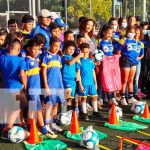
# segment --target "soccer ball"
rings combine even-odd
[[[58,121],[60,124],[61,125],[65,126],[63,125],[69,125],[71,123],[72,111],[69,111],[65,113],[59,113],[58,116]]]
[[[131,108],[132,111],[136,114],[142,114],[144,110],[145,104],[144,102],[136,102],[135,104],[134,102]]]
[[[104,55],[103,51],[99,50],[96,50],[94,53],[95,61],[102,61],[102,60],[104,56]]]
[[[84,146],[89,149],[93,149],[94,148],[98,145],[99,141],[99,137],[97,133],[93,130],[86,130],[82,135],[81,143],[79,143],[83,146]]]
[[[9,130],[8,134],[8,138],[11,142],[16,143],[18,143],[24,140],[25,138],[25,130],[22,128],[18,126],[14,126]]]
[[[114,108],[116,108],[116,112],[117,118],[118,120],[122,118],[123,114],[122,112],[122,108],[121,108],[117,106]],[[109,111],[109,116],[111,112],[111,108]]]

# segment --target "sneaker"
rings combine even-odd
[[[86,107],[87,111],[89,111],[93,110],[93,109],[87,102]]]
[[[142,100],[142,96],[138,95],[134,95],[134,98],[138,100]]]
[[[114,105],[118,105],[118,103],[115,98],[112,98],[111,100]]]
[[[87,120],[85,121],[89,120],[88,114],[86,113],[82,113],[81,119],[83,120]]]
[[[144,97],[148,96],[147,95],[141,92],[140,93],[139,91],[138,96]]]
[[[103,118],[103,114],[102,116],[99,112],[93,112],[93,115],[94,117]]]
[[[52,134],[48,132],[47,134],[46,132],[45,136],[48,138],[54,138],[52,139],[57,138],[57,134]]]
[[[1,139],[6,140],[8,140],[8,131],[4,131],[4,129],[1,134]]]
[[[132,103],[139,102],[133,97],[129,99],[128,102],[130,104],[134,104]]]
[[[121,104],[124,105],[128,105],[128,104],[125,98],[122,98],[121,100]]]
[[[51,129],[49,125],[47,125],[45,126],[47,131],[52,135],[54,135],[54,133]]]
[[[52,123],[52,130],[54,130],[58,132],[62,132],[64,130],[58,126],[57,125],[56,123]]]

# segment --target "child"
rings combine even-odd
[[[63,64],[62,71],[63,83],[64,85],[66,97],[68,103],[67,105],[67,109],[68,111],[71,110],[72,100],[73,100],[75,96],[76,84],[76,78],[78,73],[79,75],[79,63],[77,62],[82,56],[83,58],[83,53],[81,53],[77,56],[74,58],[71,56],[74,54],[75,48],[75,43],[72,41],[68,41],[64,43],[64,53],[65,53],[61,60],[62,60],[62,66]],[[76,106],[78,106],[78,103],[76,102],[77,103]]]
[[[11,19],[9,20],[8,21],[8,30],[10,34],[11,32],[11,34],[18,31],[19,29],[18,25],[18,21],[15,19]]]
[[[122,76],[122,97],[121,104],[124,105],[128,105],[128,103],[133,103],[138,101],[133,97],[133,82],[136,71],[136,66],[138,63],[138,59],[137,61],[139,54],[137,52],[137,43],[135,39],[134,40],[135,33],[135,29],[132,25],[131,27],[128,27],[126,33],[126,37],[125,41],[122,41],[123,48],[122,49],[122,55],[120,61],[121,70]],[[126,86],[128,85],[129,99],[127,104],[127,102],[125,98]]]
[[[27,83],[26,72],[25,74],[26,68],[26,64],[23,58],[17,56],[20,53],[21,45],[20,41],[16,39],[15,39],[11,41],[9,48],[9,53],[0,57],[0,68],[3,81],[3,88],[8,89],[2,94],[6,94],[5,97],[6,97],[5,100],[3,107],[4,106],[9,114],[8,115],[10,116],[7,116],[7,125],[4,129],[2,133],[1,138],[6,139],[8,138],[8,130],[12,128],[18,116],[19,116],[20,110],[26,107],[27,101],[24,92],[22,92],[26,90]],[[17,100],[18,95],[20,95],[19,98],[20,106],[19,108]],[[5,105],[6,100],[8,103]]]
[[[81,64],[80,68],[80,72],[81,80],[79,82],[79,93],[78,93],[81,98],[82,114],[81,118],[84,120],[89,120],[89,119],[86,108],[86,104],[87,96],[90,95],[92,99],[93,115],[93,116],[98,117],[102,117],[100,113],[98,112],[97,101],[97,84],[95,72],[94,67],[95,69],[95,65],[92,59],[90,58],[89,57],[89,44],[87,43],[83,43],[80,45],[80,49],[83,54],[84,52],[84,57],[80,59]]]
[[[61,61],[60,57],[57,53],[60,49],[60,41],[58,38],[54,37],[52,37],[50,41],[50,50],[44,54],[43,60],[42,63],[42,74],[44,85],[44,87],[46,91],[46,96],[47,96],[44,100],[44,101],[46,104],[46,111],[45,122],[47,126],[48,129],[50,129],[49,124],[50,122],[52,126],[52,129],[61,132],[62,130],[62,129],[56,125],[58,104],[61,103],[65,103],[65,100],[63,87],[61,71],[60,72],[61,66]]]
[[[61,30],[59,26],[55,23],[54,22],[50,24],[50,32],[53,38],[54,36],[55,38],[55,36],[60,39],[61,35]]]
[[[36,59],[36,57],[39,52],[40,47],[38,41],[35,39],[31,39],[28,43],[28,55],[25,59],[27,68],[27,90],[28,94],[29,108],[28,123],[30,127],[30,119],[36,119],[35,117],[37,114],[37,119],[40,131],[45,135],[49,137],[53,137],[55,136],[53,132],[51,132],[49,133],[44,125],[44,122],[42,114],[42,107],[40,99],[41,90],[40,81],[40,70],[39,65]]]

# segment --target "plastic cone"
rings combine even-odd
[[[80,132],[80,128],[78,118],[76,111],[73,111],[72,113],[71,126],[70,130],[71,134],[81,133]]]
[[[112,106],[110,115],[109,120],[109,124],[118,124],[118,119],[117,118],[115,105],[113,104]]]
[[[149,107],[148,109],[148,104],[146,102],[145,106],[144,111],[142,115],[143,118],[150,118]]]
[[[30,121],[31,125],[30,123],[31,127],[30,125],[30,136],[28,140],[26,141],[30,144],[35,144],[42,141],[41,140],[40,138],[39,140],[38,132],[35,121],[36,120],[32,119]]]

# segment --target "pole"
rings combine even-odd
[[[133,16],[135,16],[135,0],[134,1],[134,11]]]
[[[41,0],[38,0],[38,12],[40,12],[41,8]]]
[[[90,19],[92,15],[92,4],[91,0],[90,1]]]
[[[146,21],[146,0],[143,0],[143,21]]]
[[[10,9],[9,0],[7,0],[7,22],[9,20],[10,16],[9,11],[10,11],[9,7]]]
[[[32,3],[31,5],[31,0],[29,0],[29,14],[32,15],[32,11],[31,7]]]
[[[68,24],[68,19],[67,21],[68,16],[67,5],[67,0],[65,0],[65,23]],[[67,31],[67,26],[65,27],[66,29]]]
[[[115,4],[116,0],[113,0],[112,3],[112,16],[115,17],[116,16],[115,11],[116,2]]]
[[[127,15],[127,2],[128,4],[127,0],[124,0],[124,17],[128,16]]]
[[[35,22],[36,19],[36,14],[35,10],[36,12],[35,7],[35,0],[32,0],[32,15],[34,19],[34,27],[36,23],[36,20]]]

